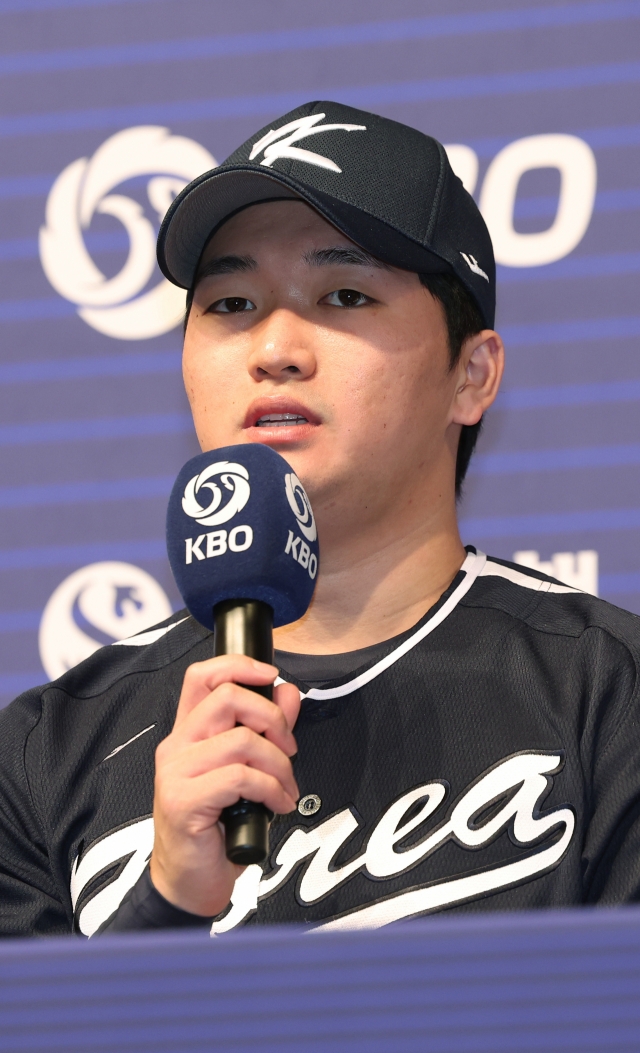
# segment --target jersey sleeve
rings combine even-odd
[[[61,900],[50,866],[48,848],[42,821],[34,804],[29,781],[38,778],[38,771],[27,772],[27,744],[41,717],[40,692],[36,689],[21,696],[0,713],[0,936],[15,937],[70,934],[73,922]]]
[[[583,847],[584,901],[591,904],[615,905],[640,901],[640,629],[637,643],[629,647],[603,633],[591,632],[588,644],[594,694],[602,701],[587,716],[582,760],[591,797],[583,803],[587,819]]]
[[[98,930],[97,934],[105,933],[174,928],[210,928],[214,918],[196,915],[176,907],[164,898],[156,889],[151,880],[148,865],[136,883],[123,899],[118,908],[103,924]]]

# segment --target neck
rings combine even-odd
[[[312,604],[302,620],[274,631],[275,645],[278,649],[311,654],[342,653],[379,643],[411,628],[447,589],[464,561],[466,555],[459,534],[455,514],[455,501],[437,509],[429,516],[424,509],[399,528],[397,516],[390,516],[387,524],[378,521],[354,535],[342,522],[335,531],[321,529],[321,571]]]

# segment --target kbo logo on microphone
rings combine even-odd
[[[314,517],[309,500],[301,483],[295,473],[291,472],[285,476],[285,492],[290,506],[296,517],[298,527],[303,535],[311,542],[315,541],[317,537],[317,531]],[[311,550],[308,544],[289,530],[285,553],[290,554],[303,568],[307,569],[312,580],[316,577],[317,569],[317,557]]]
[[[249,473],[243,465],[226,461],[221,461],[210,465],[187,483],[182,500],[182,511],[202,525],[215,526],[229,521],[246,506],[250,496]],[[198,561],[225,554],[228,550],[235,552],[247,551],[253,540],[253,531],[250,525],[241,525],[233,528],[228,534],[226,530],[216,530],[201,534],[195,539],[187,537],[185,563],[192,564],[194,555]],[[197,499],[202,490],[210,490],[211,497],[208,504],[203,507]],[[223,492],[217,482],[211,480],[218,476],[223,487],[232,495],[223,504]],[[201,546],[205,543],[205,551]]]
[[[183,512],[200,525],[218,527],[232,519],[246,507],[251,494],[249,470],[243,464],[222,460],[209,465],[187,482],[181,502]],[[305,540],[289,528],[284,552],[306,569],[312,581],[317,576],[318,560],[307,541],[313,543],[317,538],[317,530],[312,509],[304,488],[295,473],[291,472],[284,476],[285,493],[289,507],[295,516],[296,525]],[[233,552],[243,552],[250,548],[254,539],[254,529],[248,524],[242,524],[229,529],[214,529],[185,539],[185,565]]]

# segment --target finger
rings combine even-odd
[[[262,686],[273,682],[277,675],[277,670],[274,666],[263,663],[243,655],[224,655],[191,665],[186,670],[176,716],[175,726],[179,725],[199,703],[220,685],[229,682]]]
[[[232,683],[226,683],[220,685],[193,710],[171,734],[171,748],[214,736],[229,730],[239,724],[246,726],[259,735],[263,734],[288,756],[292,756],[297,750],[295,740],[289,728],[285,714],[280,706],[248,689]]]
[[[288,728],[292,731],[298,718],[301,705],[301,695],[299,689],[292,684],[288,683],[283,683],[274,688],[273,698],[274,702],[282,711],[285,717]]]
[[[191,792],[196,800],[211,802],[211,816],[218,820],[223,809],[241,799],[263,804],[275,814],[286,815],[297,808],[296,799],[289,795],[278,780],[271,775],[245,765],[234,765],[224,768],[216,769],[190,781]]]
[[[156,795],[158,813],[178,836],[198,837],[218,824],[223,809],[242,799],[263,804],[276,814],[284,815],[296,809],[296,800],[287,793],[280,782],[273,776],[245,765],[237,764],[207,772],[196,778],[183,780],[176,792],[167,797],[161,792]]]
[[[272,776],[279,781],[290,797],[297,800],[299,795],[298,788],[289,759],[283,752],[270,742],[247,728],[240,726],[219,735],[194,743],[179,753],[171,764],[167,765],[163,773],[164,777],[183,779],[193,779],[213,770],[240,764],[249,766]]]

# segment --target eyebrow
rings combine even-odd
[[[241,256],[231,254],[215,258],[204,263],[197,273],[194,285],[207,277],[221,275],[225,275],[253,270],[257,269],[258,265],[257,261],[251,256]]]
[[[318,267],[339,265],[375,267],[382,269],[390,269],[387,264],[362,249],[355,247],[337,247],[315,250],[304,254],[302,258],[309,265]]]
[[[308,265],[316,267],[331,266],[346,266],[375,267],[381,269],[390,269],[387,264],[357,246],[351,247],[333,247],[315,250],[305,253],[302,258]],[[258,269],[258,262],[251,256],[230,254],[211,259],[202,265],[198,272],[193,286],[208,277],[252,271]]]

